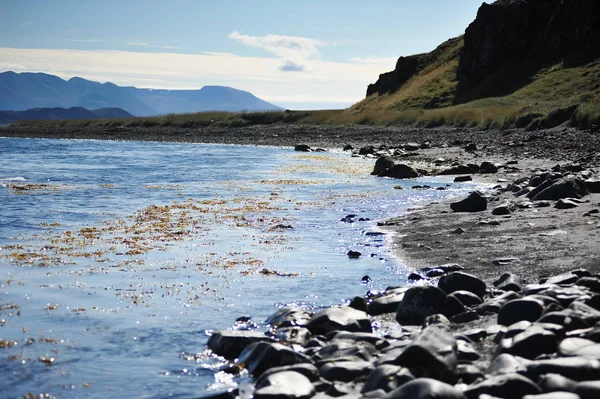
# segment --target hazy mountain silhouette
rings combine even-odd
[[[130,113],[120,108],[103,108],[91,110],[81,107],[72,107],[67,109],[55,107],[56,108],[34,108],[23,111],[0,111],[0,125],[9,124],[16,121],[25,120],[53,120],[76,119],[120,118],[133,117]]]
[[[0,110],[8,110],[19,111],[33,108],[82,107],[89,109],[119,107],[136,116],[142,116],[209,111],[253,111],[282,110],[282,108],[262,100],[248,92],[223,86],[206,86],[199,90],[172,90],[142,89],[118,86],[110,82],[100,83],[77,77],[72,78],[66,81],[56,76],[42,73],[17,73],[8,71],[0,74]]]

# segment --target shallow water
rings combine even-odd
[[[417,203],[436,200],[474,188],[471,184],[451,185],[447,191],[410,189],[415,183],[443,187],[451,181],[438,178],[402,181],[369,177],[373,162],[339,153],[298,153],[289,149],[215,145],[100,141],[0,139],[0,374],[0,397],[19,398],[29,392],[67,398],[130,398],[197,397],[209,390],[235,385],[235,381],[215,372],[223,361],[204,350],[209,330],[231,328],[236,318],[247,314],[258,325],[284,303],[312,308],[340,304],[357,295],[406,282],[407,269],[392,254],[388,236],[365,234],[376,231],[376,221],[398,215]],[[352,249],[364,253],[359,260],[350,260],[345,254]],[[339,221],[348,214],[357,214],[354,224]],[[372,277],[369,286],[361,282],[364,275]]]

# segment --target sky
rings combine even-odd
[[[397,57],[430,51],[449,38],[459,36],[474,19],[482,0],[374,0],[370,1],[340,0],[162,0],[0,0],[0,71],[43,72],[66,79],[77,76],[96,81],[143,88],[170,89],[199,89],[206,85],[221,85],[249,91],[261,98],[285,108],[296,109],[344,108],[363,99],[368,84],[375,82],[380,74],[394,69]]]

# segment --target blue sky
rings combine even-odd
[[[374,82],[380,73],[392,70],[398,56],[430,51],[447,39],[460,35],[476,15],[481,0],[362,1],[346,0],[263,1],[143,0],[98,1],[84,0],[1,0],[0,5],[0,70],[44,72],[67,78],[79,76],[93,80],[140,87],[179,89],[196,89],[206,85],[225,85],[249,91],[266,100],[288,108],[322,108],[346,106],[362,99],[368,83]]]

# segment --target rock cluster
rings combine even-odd
[[[426,285],[387,288],[384,292],[370,292],[360,301],[351,301],[365,308],[360,310],[350,306],[329,308],[313,313],[298,308],[282,308],[267,320],[270,329],[265,334],[255,330],[217,331],[209,338],[208,347],[237,365],[226,367],[230,373],[245,368],[255,379],[254,398],[291,398],[298,399],[339,397],[352,398],[567,398],[600,398],[600,278],[583,269],[571,271],[542,280],[534,284],[525,284],[518,276],[506,273],[489,285],[452,264],[420,270]],[[225,398],[237,396],[236,390],[212,395]],[[394,314],[396,322],[389,321]]]

